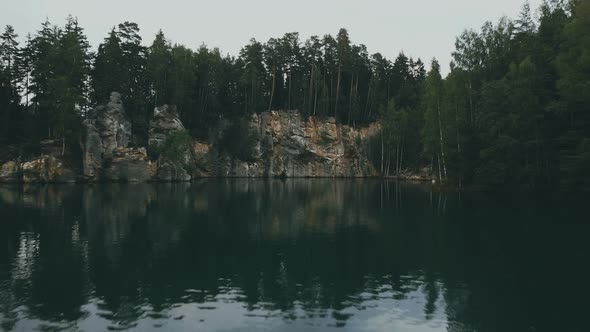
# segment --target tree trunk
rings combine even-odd
[[[352,108],[353,96],[353,88],[354,78],[354,74],[353,74],[351,79],[350,90],[349,102],[348,121],[348,125],[350,125],[351,121]]]
[[[337,118],[338,107],[339,97],[340,88],[341,74],[341,61],[339,61],[338,72],[337,80],[336,95],[335,103],[334,116],[336,120]]]
[[[439,177],[439,181],[442,182],[442,174],[441,169],[440,154],[437,155],[438,163],[438,167]]]
[[[462,153],[461,152],[460,138],[459,125],[458,110],[458,106],[456,102],[455,105],[455,112],[456,128],[456,132],[457,146],[458,154]]]
[[[400,157],[399,168],[398,173],[401,173],[402,168],[403,164],[404,146],[404,140],[402,140],[400,155]]]
[[[369,84],[369,86],[367,94],[367,98],[364,112],[363,119],[363,120],[367,120],[367,116],[368,118],[370,116],[369,111],[370,99],[372,87],[372,81],[370,81]]]
[[[395,148],[395,176],[397,176],[399,180],[399,142],[398,140],[397,145]]]
[[[65,154],[65,124],[62,123],[62,150],[61,155],[64,156]]]
[[[470,119],[471,125],[473,128],[474,124],[473,107],[472,86],[471,78],[469,78],[469,94],[470,112]]]
[[[381,176],[383,176],[383,157],[384,159],[383,153],[385,149],[385,147],[383,141],[383,131],[381,131]]]
[[[28,109],[29,103],[29,74],[27,71],[26,76],[26,81],[25,85],[26,93],[26,106]]]
[[[253,75],[251,82],[251,95],[249,101],[250,99],[250,112],[254,112],[253,113],[260,111],[256,109],[257,104],[256,101],[257,94],[256,93],[256,80],[254,76]]]
[[[289,76],[288,74],[289,79],[288,96],[288,110],[291,110],[291,96],[292,78],[292,74],[290,69],[289,72]]]
[[[276,70],[276,66],[273,66],[272,75],[272,83],[270,99],[269,104],[268,111],[270,112],[272,108],[272,104],[275,90]]]
[[[318,90],[317,86],[316,86],[314,98],[313,113],[315,116],[316,114],[317,104],[317,100]]]
[[[442,164],[444,173],[445,180],[447,177],[447,173],[445,161],[444,148],[444,140],[443,136],[442,125],[440,107],[440,100],[438,100],[437,103],[438,120],[439,124],[439,128],[440,142],[441,150]]]
[[[313,82],[314,84],[314,71],[315,67],[313,64],[311,70],[310,81],[309,102],[311,104],[313,103],[314,87]],[[313,107],[310,107],[310,111],[313,108],[313,113],[315,116],[315,108]]]
[[[387,163],[386,176],[389,177],[390,171],[390,165],[391,157],[389,153],[388,155],[388,159]]]
[[[541,168],[540,148],[539,139],[539,134],[538,125],[536,121],[535,122],[535,132],[536,160],[536,165],[535,169],[536,173],[536,177],[540,178]]]

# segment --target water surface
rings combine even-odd
[[[588,199],[583,196],[513,194],[433,193],[427,187],[369,180],[213,180],[187,184],[144,184],[0,187],[0,331],[94,331],[117,330],[148,331],[443,331],[589,331],[590,261]]]

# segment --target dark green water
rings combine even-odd
[[[428,188],[369,180],[289,180],[285,182],[253,180],[214,180],[191,184],[0,187],[0,331],[95,331],[118,330],[155,331],[318,331],[590,331],[590,244],[589,197],[517,194],[431,193]]]

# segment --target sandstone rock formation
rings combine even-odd
[[[250,130],[256,133],[257,137],[253,151],[252,161],[243,161],[222,152],[218,146],[201,142],[195,143],[193,148],[195,153],[198,172],[197,176],[246,177],[363,177],[378,176],[377,172],[366,156],[366,142],[380,132],[380,125],[375,123],[368,127],[357,129],[344,125],[337,125],[333,118],[321,120],[314,117],[304,119],[298,111],[273,111],[252,115],[249,121]]]
[[[76,173],[70,168],[66,166],[62,160],[50,155],[44,154],[25,162],[13,161],[9,161],[3,164],[0,168],[0,183],[23,183],[27,184],[40,183],[74,183],[77,179]]]
[[[151,180],[150,171],[150,167],[147,153],[145,148],[127,148],[117,147],[112,153],[111,157],[108,160],[102,172],[103,179],[105,180],[117,182],[145,182]]]
[[[150,146],[157,145],[163,145],[170,134],[176,131],[185,129],[178,116],[175,106],[163,105],[154,109],[153,117],[150,121],[149,136],[148,143]]]
[[[20,171],[20,164],[14,161],[8,161],[0,167],[0,183],[15,183],[20,182],[21,178]]]
[[[74,171],[65,167],[63,163],[55,157],[47,155],[42,155],[41,157],[22,164],[22,181],[25,183],[74,183],[76,180],[76,175]]]
[[[108,104],[96,107],[84,122],[86,135],[83,144],[82,176],[87,181],[141,182],[154,181],[187,181],[201,177],[377,177],[378,173],[367,157],[368,141],[379,134],[381,128],[377,122],[367,127],[359,128],[336,124],[334,118],[321,119],[314,117],[305,118],[298,111],[274,111],[250,115],[244,122],[234,123],[226,119],[221,121],[216,128],[211,128],[211,141],[191,141],[173,106],[156,107],[149,128],[148,147],[130,147],[131,124],[125,113],[120,94],[112,93]],[[0,182],[48,183],[53,182],[74,182],[77,174],[63,164],[61,157],[44,151],[40,156],[26,162],[10,161],[0,166]]]
[[[150,149],[155,150],[159,150],[163,148],[167,148],[166,144],[168,139],[175,133],[185,129],[177,114],[176,107],[167,105],[154,108],[154,113],[150,123],[148,143]],[[188,170],[194,163],[194,159],[189,144],[185,147],[181,147],[181,155],[172,160],[165,151],[161,151],[156,161],[157,167],[155,174],[155,180],[167,182],[174,181],[191,181],[191,175]]]
[[[149,180],[149,163],[145,148],[130,148],[129,144],[131,136],[131,123],[125,113],[120,93],[113,92],[107,105],[98,106],[90,113],[88,119],[83,122],[86,129],[86,137],[84,146],[83,169],[84,176],[87,181],[98,181],[102,180],[140,182]]]

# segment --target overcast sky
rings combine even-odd
[[[53,23],[62,25],[68,14],[78,17],[92,45],[95,49],[114,25],[124,21],[138,22],[145,45],[150,43],[158,29],[162,29],[167,37],[173,42],[196,48],[202,43],[212,47],[219,47],[223,53],[234,55],[253,37],[260,41],[265,41],[272,37],[280,37],[286,32],[298,31],[302,41],[312,35],[336,34],[341,26],[347,28],[353,43],[366,45],[370,53],[379,52],[393,60],[402,49],[408,56],[419,57],[428,63],[435,56],[447,72],[455,39],[465,28],[478,28],[487,20],[497,21],[503,15],[516,18],[525,0],[289,0],[206,0],[1,0],[0,21],[1,26],[11,24],[21,36],[37,31],[46,17]],[[535,13],[542,0],[530,0],[531,7]]]

